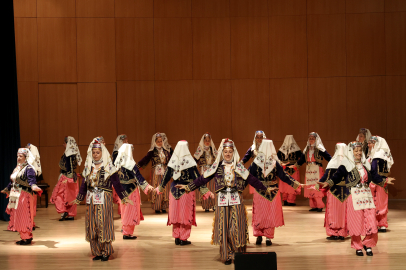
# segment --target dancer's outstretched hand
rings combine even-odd
[[[396,179],[391,177],[388,177],[387,180],[387,184],[389,184],[394,185],[393,181],[397,180]]]
[[[179,184],[178,183],[175,187],[179,189],[186,189],[186,185]]]
[[[329,186],[327,182],[317,182],[318,185],[322,188],[327,188]]]
[[[295,165],[291,165],[287,167],[293,169],[297,167]]]

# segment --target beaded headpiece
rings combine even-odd
[[[98,141],[96,140],[93,142],[92,149],[95,148],[100,148],[101,150],[102,146],[101,148],[101,143]]]
[[[211,134],[207,132],[204,134],[205,139],[207,137],[211,138]]]
[[[309,137],[312,136],[316,138],[317,138],[317,133],[315,132],[311,132],[310,134],[309,132]]]
[[[127,138],[127,135],[126,134],[122,134],[121,136],[120,134],[120,140],[123,140]]]
[[[262,135],[263,137],[264,133],[262,130],[259,130],[255,132],[255,135]]]
[[[348,145],[353,149],[355,149],[357,147],[362,147],[362,143],[355,141],[352,142]]]
[[[371,136],[369,140],[369,142],[374,143],[378,142],[378,136],[376,135],[372,136]]]
[[[223,147],[223,149],[230,148],[230,149],[234,149],[234,142],[231,140],[227,138],[224,142]]]
[[[28,153],[28,149],[26,148],[19,148],[17,154],[22,154],[27,157]]]
[[[367,134],[367,129],[365,128],[360,128],[359,133],[361,133],[365,135]]]

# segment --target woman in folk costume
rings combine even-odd
[[[26,148],[30,150],[30,151],[33,155],[35,159],[35,160],[33,163],[33,165],[36,171],[36,177],[37,183],[42,180],[43,180],[42,170],[41,166],[40,157],[38,149],[35,145],[28,143],[26,147]],[[37,196],[36,192],[33,192],[33,199],[34,199],[33,204],[34,220],[35,218],[37,209]],[[35,220],[33,222],[33,229],[34,231],[36,226],[35,224]]]
[[[334,184],[327,192],[326,208],[324,225],[326,229],[326,234],[328,235],[327,240],[344,240],[348,236],[346,224],[346,203],[345,201],[349,195],[348,189],[346,187],[343,182],[338,184]],[[323,183],[330,179],[334,174],[337,170],[341,164],[347,152],[347,145],[343,143],[337,143],[335,149],[334,155],[328,164],[325,172],[323,176],[319,182]],[[319,191],[319,186],[317,183],[315,187]]]
[[[145,168],[151,160],[152,164],[151,175],[151,185],[155,188],[159,186],[162,182],[163,176],[169,161],[173,152],[170,145],[169,145],[167,137],[165,133],[160,133],[158,132],[152,136],[151,146],[146,156],[140,160],[137,164],[138,168]],[[155,211],[156,214],[161,212],[166,213],[166,209],[168,208],[169,196],[169,189],[165,189],[162,194],[153,193],[151,200],[152,207]]]
[[[118,154],[118,151],[120,148],[124,143],[128,143],[128,138],[126,134],[121,134],[116,138],[112,154],[112,158],[113,164],[114,164]],[[113,203],[118,205],[118,213],[121,217],[121,205],[120,200],[118,196],[113,187]]]
[[[76,172],[76,168],[81,164],[82,160],[78,146],[74,138],[70,136],[66,136],[64,140],[65,151],[61,158],[59,163],[60,171],[60,175],[57,183],[52,193],[50,200],[51,203],[55,204],[56,209],[59,214],[61,214],[59,221],[69,220],[73,220],[77,213],[77,206],[68,204],[77,196],[79,189]]]
[[[169,212],[167,225],[173,225],[173,236],[175,239],[175,244],[180,246],[191,244],[191,242],[187,240],[190,236],[192,225],[196,226],[195,209],[196,201],[194,192],[186,193],[185,190],[181,190],[175,187],[175,185],[186,185],[192,182],[200,176],[196,163],[189,151],[188,142],[183,140],[178,142],[169,162],[162,181],[160,185],[156,189],[156,193],[161,194],[172,177],[174,181],[171,183],[170,192],[171,190],[169,201]],[[204,185],[200,187],[200,192],[204,200],[210,197],[214,199],[214,195]]]
[[[275,189],[265,187],[258,179],[251,175],[240,161],[240,157],[233,141],[227,139],[223,139],[218,150],[219,152],[214,163],[205,173],[188,185],[175,185],[176,188],[184,189],[188,192],[192,191],[214,179],[215,183],[216,197],[216,208],[213,226],[212,245],[220,245],[220,254],[221,260],[227,265],[231,264],[235,252],[244,252],[249,241],[248,222],[248,215],[243,200],[242,192],[248,184],[259,190],[265,190],[269,193]]]
[[[121,205],[122,210],[121,211],[122,229],[123,239],[136,239],[137,237],[133,235],[135,226],[140,224],[140,220],[144,220],[141,210],[141,203],[139,187],[143,190],[145,194],[154,189],[152,188],[140,173],[133,158],[133,145],[124,142],[117,151],[117,155],[113,156],[115,160],[114,164],[118,172],[120,182],[127,194],[129,199],[135,203],[133,204]]]
[[[86,240],[90,242],[91,251],[94,257],[93,260],[98,260],[107,261],[110,255],[114,252],[111,242],[115,240],[113,213],[113,204],[112,185],[116,190],[118,195],[121,199],[122,203],[134,203],[128,199],[128,195],[120,183],[116,167],[113,164],[106,147],[97,140],[93,140],[90,144],[87,152],[87,156],[83,173],[84,180],[80,188],[79,193],[76,198],[71,204],[79,204],[82,200],[86,199],[87,208],[85,217],[86,233]]]
[[[378,174],[385,179],[388,177],[391,168],[394,162],[390,149],[385,139],[381,137],[377,136],[371,136],[369,141],[369,145],[371,148],[370,153],[368,157],[368,161],[371,165],[371,172]],[[371,183],[370,186],[373,195],[376,208],[376,216],[378,224],[378,232],[386,232],[388,225],[387,217],[388,211],[388,191],[387,187],[382,187],[378,185]]]
[[[372,182],[382,187],[392,183],[395,179],[389,177],[385,179],[380,176],[376,171],[369,172],[370,164],[365,161],[365,157],[362,151],[362,144],[358,142],[351,142],[348,146],[344,159],[336,172],[330,179],[323,183],[318,184],[323,188],[331,188],[335,185],[344,185],[348,189],[349,195],[346,201],[347,205],[347,227],[349,235],[351,235],[351,247],[356,249],[356,256],[364,256],[362,249],[365,249],[367,256],[373,256],[372,247],[376,246],[378,239],[377,221],[375,215],[375,205],[369,185]],[[365,235],[364,239],[360,238]]]
[[[254,138],[252,146],[248,149],[245,155],[242,160],[243,164],[247,163],[251,158],[255,158],[257,154],[257,150],[258,150],[261,144],[263,139],[267,137],[266,136],[265,133],[261,130],[259,130],[255,132]]]
[[[361,128],[359,131],[359,133],[356,139],[356,141],[361,143],[362,145],[362,149],[366,157],[368,156],[368,150],[369,152],[368,145],[371,136],[371,132],[366,128]]]
[[[325,206],[322,199],[324,197],[324,193],[313,188],[314,186],[324,174],[324,170],[322,164],[323,158],[330,162],[331,156],[326,150],[319,135],[315,132],[311,132],[309,135],[306,148],[304,150],[302,155],[298,161],[293,165],[288,168],[298,168],[305,163],[307,164],[306,169],[306,173],[305,180],[306,186],[304,192],[305,197],[309,198],[309,202],[311,209],[308,211],[314,211],[321,212]]]
[[[21,240],[15,243],[19,245],[30,245],[33,238],[32,232],[33,226],[33,192],[37,192],[42,193],[42,191],[36,184],[36,171],[34,166],[35,158],[27,148],[20,148],[17,153],[17,165],[10,177],[10,182],[6,188],[1,191],[1,193],[5,193],[9,198],[9,203],[5,212],[12,216],[14,220],[14,229],[19,232]]]
[[[299,159],[302,155],[300,148],[293,137],[293,135],[286,135],[284,141],[277,154],[278,158],[286,173],[287,173],[293,178],[300,183],[300,173],[298,169],[294,169],[287,167],[295,164]],[[296,204],[295,202],[297,194],[298,196],[301,192],[301,187],[294,189],[283,181],[279,183],[279,190],[282,195],[282,200],[284,201],[284,205],[289,206],[295,206]]]
[[[275,190],[273,193],[267,193],[266,190],[256,190],[253,197],[252,219],[253,233],[257,238],[256,244],[261,246],[262,240],[262,236],[266,236],[266,245],[268,246],[272,245],[271,239],[274,239],[275,228],[284,225],[284,221],[280,194],[278,191],[278,182],[277,177],[283,182],[290,186],[294,190],[298,188],[301,184],[287,174],[279,163],[276,151],[272,140],[264,139],[258,150],[257,155],[253,162],[249,168],[249,172],[263,183],[265,187],[269,187]]]
[[[205,133],[200,140],[199,145],[195,153],[194,152],[194,157],[197,163],[200,173],[202,174],[212,165],[215,160],[217,156],[217,151],[213,141],[209,133]],[[202,206],[206,213],[211,209],[215,210],[215,199],[209,198],[205,200],[200,195],[200,199]],[[213,193],[215,192],[214,188],[214,182],[208,182],[207,188]]]

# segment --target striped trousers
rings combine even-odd
[[[121,211],[121,219],[122,223],[123,235],[132,235],[134,231],[135,226],[140,224],[140,220],[144,220],[141,210],[141,202],[140,197],[139,190],[138,188],[132,192],[129,197],[129,199],[133,201],[135,205],[127,204],[121,204],[121,200],[120,199]]]
[[[19,232],[20,238],[24,240],[33,238],[32,232],[34,215],[33,210],[33,196],[29,193],[22,191],[20,195],[17,209],[12,209],[6,208],[6,213],[9,214],[12,219],[12,230]]]
[[[186,240],[190,237],[192,225],[196,226],[195,209],[195,192],[190,192],[190,193],[182,195],[179,199],[175,199],[171,192],[170,194],[169,201],[169,209],[168,220],[167,225],[173,225],[173,238],[180,238],[180,240]]]

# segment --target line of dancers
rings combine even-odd
[[[242,194],[248,183],[253,194],[252,225],[257,245],[261,245],[264,236],[267,247],[272,244],[276,228],[284,225],[282,204],[294,207],[296,198],[303,187],[305,197],[309,198],[310,211],[321,212],[325,206],[322,197],[327,196],[325,223],[327,240],[342,240],[350,234],[352,248],[356,249],[356,255],[363,256],[363,248],[370,257],[378,239],[377,231],[386,232],[388,205],[387,184],[393,184],[394,178],[388,177],[393,161],[387,141],[379,136],[372,136],[368,129],[361,129],[356,141],[347,144],[337,143],[333,158],[326,150],[319,135],[314,132],[309,134],[306,147],[302,152],[291,134],[287,135],[278,153],[272,140],[267,139],[264,131],[256,131],[252,145],[244,156],[240,157],[234,142],[230,139],[223,139],[217,150],[210,134],[204,134],[195,153],[191,155],[187,141],[179,141],[173,151],[165,133],[157,133],[153,135],[150,149],[145,157],[138,162],[133,161],[133,148],[125,134],[117,136],[111,157],[106,147],[103,137],[99,136],[92,140],[88,148],[80,188],[76,171],[82,160],[75,138],[69,136],[64,139],[64,152],[59,163],[60,175],[50,200],[61,216],[60,221],[74,220],[79,202],[86,200],[86,239],[90,244],[93,260],[107,261],[114,250],[111,242],[115,240],[113,217],[113,203],[118,203],[121,216],[123,240],[135,240],[134,229],[144,219],[141,210],[140,190],[150,195],[151,207],[157,213],[165,212],[169,208],[167,226],[172,225],[175,245],[189,245],[192,225],[196,226],[195,210],[197,197],[201,200],[203,209],[207,211],[214,210],[212,244],[220,246],[221,261],[228,265],[232,263],[235,252],[244,252],[249,241],[248,216]],[[10,214],[9,228],[19,232],[21,239],[17,244],[30,245],[33,238],[35,207],[35,194],[43,192],[37,185],[37,179],[41,173],[40,157],[36,146],[30,145],[26,148],[19,148],[17,155],[17,165],[11,176],[9,185],[1,191],[10,197],[6,212]],[[152,166],[149,184],[139,172],[151,162]],[[299,167],[306,163],[305,183],[300,184]],[[325,171],[322,166],[323,159],[329,161]],[[253,159],[248,169],[243,165]]]

